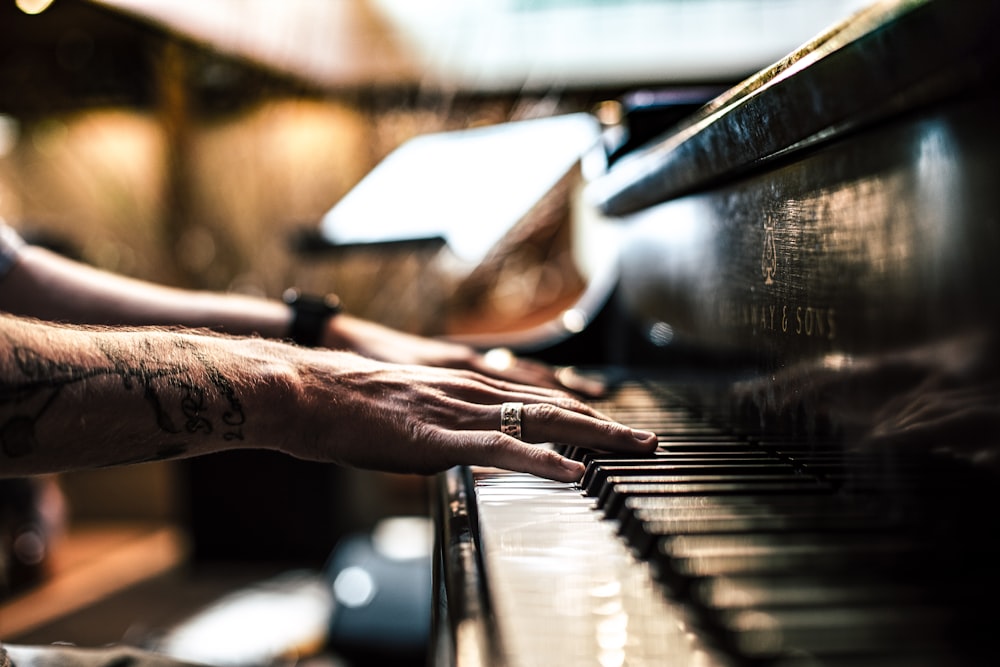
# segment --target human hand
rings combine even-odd
[[[335,349],[348,349],[367,357],[381,361],[468,370],[490,377],[533,386],[562,389],[588,397],[599,397],[605,389],[602,383],[582,375],[570,368],[554,368],[546,364],[519,358],[505,350],[496,350],[483,354],[465,345],[408,334],[368,321],[342,314],[331,319],[323,343],[324,347]]]
[[[577,481],[585,471],[582,465],[536,443],[561,442],[607,451],[651,453],[657,445],[656,435],[619,424],[562,391],[508,382],[469,371],[380,362],[350,353],[300,349],[297,364],[306,375],[298,428],[282,448],[289,454],[309,460],[334,461],[353,466],[398,472],[431,474],[460,464],[500,467],[562,481]],[[521,441],[499,431],[501,404],[511,402],[523,403]]]
[[[616,423],[565,392],[499,380],[470,371],[380,362],[351,352],[302,347],[268,339],[149,328],[80,328],[0,316],[0,332],[18,353],[0,356],[0,377],[15,398],[0,402],[0,423],[4,424],[3,475],[19,476],[195,456],[238,448],[272,448],[303,459],[399,472],[432,473],[460,464],[502,467],[567,481],[581,478],[583,466],[535,443],[566,442],[592,449],[640,453],[654,450],[657,436]],[[521,439],[499,432],[502,403],[524,403]]]

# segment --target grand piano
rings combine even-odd
[[[455,468],[435,479],[434,665],[994,665],[1000,544],[997,538],[1000,404],[997,336],[1000,311],[1000,148],[997,29],[1000,5],[972,0],[888,0],[860,12],[780,61],[667,126],[649,141],[609,160],[581,186],[582,215],[615,230],[615,279],[607,301],[580,335],[604,356],[590,369],[608,382],[609,393],[594,404],[625,423],[658,432],[661,445],[652,457],[630,458],[552,444],[588,464],[580,484],[563,484],[496,469]]]

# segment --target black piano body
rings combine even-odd
[[[1000,385],[997,338],[1000,313],[1000,81],[995,33],[1000,11],[992,2],[943,0],[880,2],[704,106],[658,138],[616,162],[583,192],[598,214],[620,230],[616,288],[606,309],[620,316],[601,371],[612,385],[600,408],[636,427],[658,430],[662,447],[650,460],[627,459],[556,445],[589,464],[582,485],[561,485],[503,471],[455,469],[437,479],[434,664],[920,665],[991,664],[1000,580],[999,563]]]

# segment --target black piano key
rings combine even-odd
[[[683,470],[672,473],[643,470],[636,474],[618,474],[607,476],[597,492],[597,507],[603,508],[616,497],[635,495],[691,495],[700,492],[706,495],[723,494],[737,494],[743,492],[752,492],[754,485],[777,483],[789,488],[801,485],[819,485],[814,478],[789,474],[756,474],[753,470],[730,474],[720,474],[712,471],[687,473]]]
[[[764,469],[775,469],[782,467],[793,473],[793,467],[777,458],[765,456],[734,456],[730,454],[712,455],[707,456],[701,455],[685,456],[661,454],[640,458],[606,458],[597,456],[585,457],[582,462],[587,466],[583,477],[580,482],[581,487],[587,487],[594,478],[605,480],[612,470],[620,470],[662,467],[670,469],[682,466],[709,468],[716,466],[721,469],[742,466]]]
[[[871,516],[864,509],[847,505],[837,496],[825,494],[813,495],[794,494],[790,495],[758,495],[676,496],[636,496],[626,499],[625,504],[616,517],[619,522],[619,534],[626,535],[638,522],[664,520],[681,517],[710,517],[724,515],[747,516],[836,516],[844,514]],[[878,519],[888,525],[888,520]]]
[[[689,434],[679,435],[673,434],[665,436],[658,433],[658,448],[652,455],[661,456],[680,453],[724,454],[738,452],[761,455],[769,454],[738,437],[713,434],[700,436]],[[567,444],[556,444],[555,449],[565,456],[586,463],[588,457],[599,456],[603,458],[613,458],[615,454]],[[625,421],[631,426],[638,428],[635,423]],[[635,455],[619,455],[631,457]]]
[[[899,536],[874,536],[870,533],[850,534],[778,534],[699,535],[667,536],[658,542],[654,555],[673,575],[689,579],[730,575],[812,573],[861,569],[870,572],[899,572],[906,568],[910,571],[927,563],[927,554],[913,540]]]
[[[955,611],[943,606],[919,605],[902,607],[892,606],[857,606],[779,609],[763,611],[739,611],[722,614],[722,624],[739,652],[752,659],[772,658],[788,653],[817,656],[819,664],[823,664],[822,656],[833,654],[897,654],[901,651],[940,650],[949,645],[948,628],[958,621]]]
[[[660,438],[657,451],[668,453],[701,453],[706,452],[729,453],[741,453],[759,451],[751,444],[740,440],[727,441],[716,439],[708,439],[701,441],[686,439],[673,441]]]
[[[763,450],[755,448],[739,440],[728,440],[716,438],[696,439],[679,439],[671,441],[664,441],[661,437],[657,449],[646,456],[675,456],[689,454],[683,451],[685,446],[693,448],[691,454],[706,453],[713,454],[712,444],[718,445],[716,454],[728,453],[732,455],[735,450],[739,455],[756,456],[769,456],[777,458],[784,458]],[[614,453],[582,448],[577,448],[580,459],[615,457]],[[627,456],[635,457],[635,453]]]
[[[744,464],[753,465],[764,463],[775,464],[781,462],[788,463],[783,459],[761,452],[746,452],[740,453],[720,452],[674,453],[659,450],[637,458],[635,454],[612,454],[601,452],[590,452],[580,460],[587,466],[617,465],[670,464],[694,464],[713,465]]]
[[[839,449],[814,451],[800,451],[794,450],[790,451],[786,449],[778,447],[769,447],[760,443],[759,447],[763,450],[775,453],[789,459],[796,460],[809,460],[819,462],[842,462],[850,459],[849,454]]]
[[[874,577],[863,571],[853,571],[838,577],[809,573],[790,575],[784,573],[764,575],[726,576],[705,578],[693,583],[690,589],[692,600],[711,610],[748,610],[752,609],[857,605],[872,605],[889,603],[901,606],[955,598],[954,592],[930,586],[922,578],[921,583],[888,577]]]
[[[683,476],[684,481],[694,477],[710,477],[719,481],[724,481],[729,478],[779,479],[796,475],[795,469],[788,464],[711,465],[678,463],[668,460],[660,462],[643,465],[615,465],[593,466],[586,472],[581,484],[587,494],[593,496],[599,495],[604,486],[612,479],[625,482],[630,478],[655,482],[657,476]]]
[[[858,653],[827,654],[820,657],[799,651],[792,651],[787,654],[764,660],[749,661],[753,664],[764,664],[770,667],[961,667],[979,667],[987,662],[970,663],[966,661],[956,663],[956,652],[947,646],[916,646],[912,648],[900,644],[895,650]]]
[[[728,431],[709,424],[701,423],[688,423],[684,424],[672,423],[673,424],[655,425],[648,429],[662,435],[661,437],[668,440],[673,439],[742,439]]]
[[[609,518],[618,518],[628,498],[645,495],[659,497],[682,496],[747,495],[773,494],[778,495],[806,495],[831,493],[832,487],[821,482],[804,477],[800,479],[788,476],[760,476],[765,479],[752,479],[750,475],[742,477],[716,480],[708,477],[700,479],[692,478],[685,482],[653,482],[644,483],[633,480],[610,480],[598,498],[597,505]]]
[[[828,478],[832,477],[843,478],[850,474],[851,470],[849,466],[840,462],[829,463],[825,462],[798,461],[792,460],[790,462],[798,466],[799,468],[812,474],[821,475]]]
[[[715,436],[702,438],[689,436],[673,438],[666,438],[659,436],[658,449],[649,456],[665,456],[675,454],[693,453],[706,454],[721,454],[744,453],[750,455],[770,455],[762,450],[756,449],[751,445],[737,438],[728,439]],[[586,462],[590,458],[597,456],[604,458],[615,458],[615,454],[567,444],[556,444],[554,449],[565,456],[579,461]],[[634,454],[623,454],[617,456],[634,457]]]
[[[683,442],[687,441],[692,443],[705,442],[736,443],[745,443],[750,444],[746,439],[732,433],[711,428],[678,430],[669,428],[665,429],[653,429],[661,443]]]
[[[632,521],[625,530],[625,535],[638,554],[647,555],[660,539],[678,535],[703,535],[745,533],[799,533],[812,531],[837,532],[879,531],[885,528],[884,522],[870,521],[859,515],[847,515],[829,516],[815,513],[785,514],[763,511],[755,513],[725,512],[711,516],[699,515],[674,517]]]
[[[816,529],[837,530],[850,525],[862,526],[868,529],[882,529],[890,526],[890,522],[885,518],[867,513],[861,508],[847,508],[835,502],[803,502],[792,504],[758,503],[744,503],[740,497],[721,497],[718,504],[693,508],[670,506],[637,507],[626,505],[630,522],[649,523],[662,523],[663,527],[672,522],[676,522],[678,532],[683,526],[693,532],[742,532],[733,525],[725,530],[710,530],[712,524],[722,525],[727,521],[755,520],[759,518],[785,519],[797,522],[807,522]],[[704,523],[704,528],[695,528],[698,522]],[[825,500],[827,496],[816,497]]]
[[[669,496],[637,495],[627,498],[623,508],[630,513],[638,514],[657,512],[672,513],[680,511],[719,511],[744,509],[750,511],[761,508],[781,513],[801,511],[830,512],[835,513],[845,511],[854,506],[841,497],[827,493],[805,495],[801,494],[791,494],[783,495],[746,493],[739,495]]]

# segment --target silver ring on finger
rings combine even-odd
[[[501,405],[500,422],[500,431],[518,440],[522,440],[522,423],[523,403],[519,402],[506,402]]]

